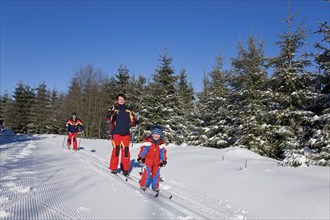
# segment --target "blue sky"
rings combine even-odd
[[[251,34],[266,41],[265,56],[277,55],[278,47],[274,44],[278,39],[277,35],[282,33],[286,26],[283,20],[288,14],[288,0],[264,1],[260,0],[252,1],[248,0],[181,1],[60,1],[1,1],[1,95],[5,92],[12,94],[19,81],[34,87],[45,81],[49,89],[54,89],[66,92],[74,71],[91,63],[109,75],[115,75],[120,64],[126,65],[130,74],[141,74],[150,79],[159,64],[159,55],[163,54],[165,47],[169,56],[173,58],[172,64],[178,74],[183,67],[197,92],[201,90],[203,73],[211,71],[215,61],[215,56],[221,53],[225,58],[225,69],[230,69],[230,59],[237,56],[237,45],[240,39],[246,43],[247,36]],[[305,24],[312,32],[318,29],[318,22],[329,21],[330,12],[330,3],[324,0],[290,0],[291,12],[299,12],[295,21],[300,22],[305,18]],[[307,40],[313,42],[317,39],[314,35]]]

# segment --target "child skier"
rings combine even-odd
[[[77,143],[77,139],[78,133],[82,132],[84,128],[82,121],[78,118],[75,112],[73,114],[72,112],[72,117],[67,120],[66,124],[67,132],[68,132],[67,145],[68,149],[70,149],[71,143],[71,139],[73,142],[73,150],[78,150]]]
[[[141,189],[145,190],[151,186],[154,191],[159,192],[160,171],[160,167],[164,167],[167,163],[167,158],[165,144],[162,138],[162,129],[159,125],[155,125],[151,127],[151,135],[146,138],[143,142],[139,153],[137,161],[144,164],[145,166],[140,182]]]

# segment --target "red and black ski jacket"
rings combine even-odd
[[[114,111],[109,111],[106,118],[107,121],[110,121],[111,125],[110,126],[110,133],[111,135],[115,134],[124,135],[129,135],[130,133],[130,126],[135,126],[135,120],[133,112],[127,108],[125,104],[121,105],[117,103],[114,108]]]
[[[76,120],[73,120],[73,118],[69,118],[71,119],[68,119],[66,123],[67,131],[71,133],[74,133],[83,131],[84,127],[83,123],[82,122],[79,118],[76,118]]]

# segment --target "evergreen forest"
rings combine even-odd
[[[237,44],[237,57],[231,58],[231,69],[224,69],[224,54],[215,54],[214,64],[211,71],[200,73],[203,86],[201,92],[196,92],[188,79],[189,73],[184,69],[174,69],[173,59],[166,48],[159,58],[159,63],[151,77],[146,79],[143,75],[132,75],[126,65],[119,65],[117,72],[109,74],[92,64],[80,67],[73,72],[69,88],[65,92],[49,89],[44,81],[34,88],[22,82],[18,82],[13,94],[3,93],[0,98],[0,120],[3,127],[9,128],[20,134],[66,134],[65,122],[75,111],[85,126],[83,138],[108,138],[108,125],[105,119],[108,109],[112,107],[117,93],[124,93],[127,99],[126,103],[138,119],[138,125],[132,128],[132,135],[135,142],[140,142],[148,135],[150,126],[156,123],[163,127],[165,142],[174,144],[224,148],[231,146],[246,148],[261,155],[280,160],[283,166],[292,166],[311,165],[330,166],[330,28],[327,22],[318,23],[318,30],[310,30],[302,23],[293,23],[295,16],[287,16],[285,30],[278,37],[276,44],[279,52],[276,56],[268,57],[264,51],[265,41],[251,35]],[[307,42],[310,35],[318,36],[318,42]],[[307,46],[312,47],[310,51],[306,50]]]

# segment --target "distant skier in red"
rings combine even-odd
[[[130,139],[130,126],[135,126],[135,118],[133,112],[126,107],[125,102],[126,98],[124,94],[118,94],[116,98],[117,101],[113,109],[109,109],[106,119],[110,124],[110,134],[112,142],[113,148],[111,156],[109,170],[114,174],[116,174],[118,169],[119,157],[121,151],[121,168],[125,176],[129,176],[130,164],[130,153],[129,149]]]
[[[68,132],[67,145],[68,149],[70,149],[71,144],[73,141],[73,150],[78,150],[77,141],[78,132],[82,132],[84,128],[82,121],[78,118],[75,112],[73,114],[72,112],[72,117],[67,120],[66,124],[67,132]]]
[[[143,142],[139,153],[137,161],[144,164],[145,166],[140,183],[140,187],[145,190],[151,186],[154,191],[159,192],[160,171],[160,167],[164,167],[167,163],[167,151],[165,147],[165,144],[162,138],[162,129],[159,125],[155,125],[151,127],[151,135],[146,138]]]

